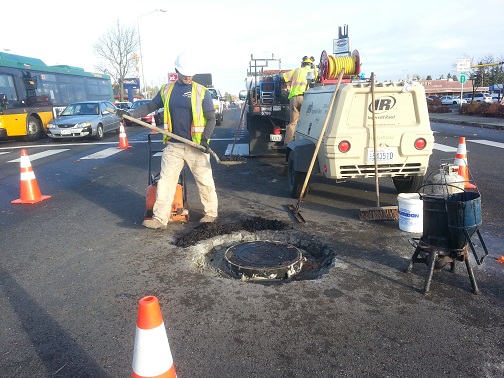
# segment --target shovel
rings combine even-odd
[[[156,131],[163,134],[173,138],[179,141],[187,144],[204,152],[207,150],[202,146],[192,141],[179,136],[172,133],[168,131],[152,125],[130,116],[125,114],[123,117],[140,125]],[[233,165],[245,163],[246,161],[245,159],[237,160],[221,160],[213,150],[209,149],[209,153],[215,158],[218,164],[227,165]],[[108,111],[112,113],[116,113],[112,108],[107,108]]]

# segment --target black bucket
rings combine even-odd
[[[481,197],[480,193],[474,192],[462,192],[449,195],[446,201],[447,218],[449,231],[453,246],[451,247],[458,249],[463,248],[468,241],[464,231],[465,229],[470,238],[473,235],[477,228],[482,223],[481,210]]]
[[[441,247],[449,247],[449,239],[450,233],[448,227],[446,204],[445,198],[441,196],[420,194],[423,202],[423,228],[422,241],[430,245]]]

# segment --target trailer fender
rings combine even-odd
[[[292,158],[294,163],[294,170],[298,172],[308,172],[310,164],[314,154],[315,150],[315,144],[309,140],[304,139],[291,142],[287,145],[287,159]],[[312,173],[320,173],[320,170],[318,160],[318,156],[313,167]],[[290,156],[292,153],[292,157]]]

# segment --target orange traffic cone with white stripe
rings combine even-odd
[[[157,127],[156,123],[155,118],[153,115],[151,121],[151,126]],[[151,133],[157,133],[157,131],[153,129],[151,129]]]
[[[138,316],[135,339],[133,360],[132,367],[132,378],[176,378],[176,374],[165,328],[158,300],[155,296],[146,296],[139,301]]]
[[[21,175],[20,180],[20,198],[16,200],[11,201],[12,204],[33,204],[52,197],[49,195],[41,195],[41,193],[27,153],[25,149],[21,149],[20,166]]]
[[[469,173],[467,161],[467,157],[466,142],[465,137],[460,137],[455,159],[454,161],[454,165],[458,166],[458,174],[464,178],[464,189],[475,189],[476,187],[474,184],[470,183]]]
[[[124,149],[130,148],[133,147],[129,145],[128,142],[124,126],[123,127],[123,123],[121,120],[120,124],[119,143],[119,147],[117,148]]]

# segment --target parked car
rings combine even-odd
[[[503,95],[498,93],[493,93],[495,94],[491,94],[492,100],[492,102],[496,102],[500,103],[502,101],[503,97]]]
[[[493,101],[491,95],[487,93],[474,93],[474,97],[472,93],[468,93],[462,96],[464,100],[465,98],[468,103],[473,102],[483,102],[492,103]]]
[[[459,105],[462,103],[467,103],[467,100],[465,99],[460,99],[460,97],[458,96],[443,96],[440,98],[441,104],[446,105],[455,105],[455,104]]]
[[[134,101],[130,109],[131,110],[135,109],[151,101],[150,99],[144,99],[140,100]],[[152,121],[152,117],[154,113],[151,113],[147,115],[142,117],[141,116],[141,120],[150,124]],[[124,120],[124,124],[127,126],[131,126],[135,124],[135,123],[129,120],[125,119]]]
[[[119,132],[120,122],[120,118],[113,113],[110,113],[106,108],[116,109],[115,105],[107,101],[87,101],[83,102],[78,102],[70,104],[61,112],[59,116],[48,123],[47,135],[54,141],[59,141],[65,139],[92,137],[97,140],[101,140],[106,132],[114,131]]]
[[[133,103],[126,101],[128,102],[116,102],[114,103],[118,109],[122,109],[127,110],[131,108],[132,104]]]

